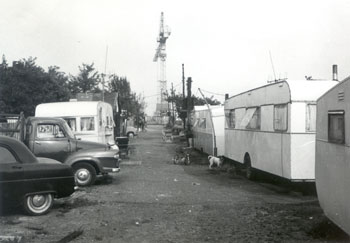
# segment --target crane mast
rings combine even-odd
[[[164,26],[164,14],[165,13],[161,12],[159,34],[157,38],[158,46],[157,46],[155,55],[153,59],[154,62],[157,62],[158,66],[157,70],[158,88],[159,92],[157,100],[157,104],[156,113],[161,114],[165,112],[167,112],[168,109],[166,99],[167,86],[166,73],[166,41],[171,33],[168,27],[169,26]]]

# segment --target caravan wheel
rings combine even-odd
[[[251,165],[251,160],[249,154],[246,154],[244,159],[245,173],[246,178],[250,180],[254,180],[256,177],[256,171]]]

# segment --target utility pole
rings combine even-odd
[[[182,108],[183,110],[185,106],[186,108],[185,101],[186,103],[185,98],[185,79],[184,68],[184,64],[182,64],[182,80],[183,94],[182,98],[183,98],[182,102],[183,102],[182,104]],[[182,116],[184,130],[186,130],[186,118]]]
[[[171,89],[172,103],[172,113],[173,121],[173,125],[175,125],[175,117],[174,102],[174,92],[173,83],[171,83]]]
[[[105,59],[104,74],[102,74],[102,100],[104,103],[105,97],[104,98],[105,94],[104,96],[105,90],[105,80],[106,72],[107,62],[108,48],[108,44],[106,47]]]
[[[183,100],[185,97],[185,81],[184,68],[184,64],[182,64],[182,79],[183,93]]]
[[[191,91],[192,81],[191,77],[188,77],[187,82],[187,137],[188,147],[190,146],[189,139],[191,136],[192,138],[191,131],[191,125],[189,121],[190,119],[190,113],[192,109],[192,96]]]

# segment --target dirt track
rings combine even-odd
[[[77,191],[71,198],[57,200],[54,207],[49,214],[38,217],[27,217],[17,210],[5,211],[0,218],[0,236],[18,236],[21,242],[102,242],[250,242],[349,242],[349,237],[325,218],[314,194],[305,195],[288,187],[265,181],[252,182],[247,180],[233,170],[231,165],[226,163],[222,169],[208,170],[206,156],[191,150],[191,165],[173,164],[172,159],[176,152],[186,144],[179,142],[166,144],[161,140],[161,127],[149,127],[147,132],[142,133],[132,141],[130,159],[126,159],[122,164],[120,173],[100,180],[94,186]]]

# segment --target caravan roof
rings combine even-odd
[[[42,113],[45,116],[55,116],[60,113],[60,116],[86,116],[97,115],[98,113],[98,109],[96,109],[100,106],[109,106],[111,110],[112,109],[111,105],[107,103],[100,101],[73,101],[69,102],[61,102],[47,103],[41,104],[36,107],[36,110],[35,115],[40,117]]]
[[[287,103],[295,101],[315,101],[323,94],[328,90],[338,83],[337,81],[325,80],[292,80],[290,81],[283,81],[270,84],[253,89],[231,97],[224,103],[228,104],[228,105],[234,102],[236,107],[258,106],[262,104],[270,104]],[[246,99],[242,99],[243,96]],[[252,92],[254,95],[251,96]]]
[[[220,116],[221,116],[225,113],[223,112],[224,110],[224,106],[220,105],[212,105],[214,106],[210,106],[211,112],[213,117]],[[205,111],[209,110],[208,109],[207,105],[203,105],[201,106],[194,106],[194,112]]]

